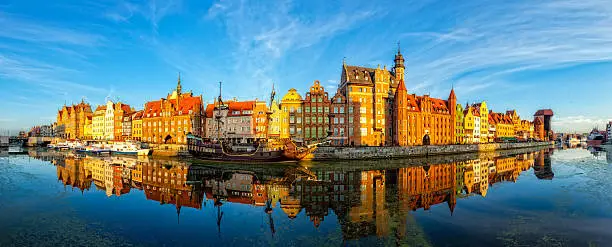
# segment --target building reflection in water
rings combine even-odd
[[[532,168],[537,179],[553,179],[550,156],[553,149],[501,157],[482,155],[468,159],[430,163],[426,160],[422,165],[384,165],[379,169],[373,169],[368,165],[314,165],[308,168],[297,165],[204,165],[191,166],[186,161],[129,157],[89,157],[51,151],[31,151],[30,156],[51,162],[56,166],[58,179],[67,187],[85,192],[94,189],[103,190],[107,196],[120,196],[134,190],[142,190],[148,200],[175,206],[179,221],[182,206],[201,210],[203,202],[211,201],[216,208],[218,232],[222,230],[223,208],[236,204],[247,204],[260,207],[267,216],[271,234],[276,233],[272,211],[280,209],[288,218],[307,217],[315,227],[319,227],[331,211],[335,214],[341,227],[344,239],[356,239],[367,236],[392,236],[402,239],[407,233],[418,231],[409,212],[420,209],[429,210],[433,205],[444,204],[448,207],[449,215],[453,215],[458,199],[473,196],[486,197],[489,187],[504,181],[516,182],[520,174]]]

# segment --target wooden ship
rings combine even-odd
[[[205,138],[191,134],[187,135],[189,153],[195,157],[203,160],[226,161],[263,162],[300,161],[310,154],[321,144],[326,142],[317,143],[306,146],[299,146],[291,140],[261,140],[246,144],[244,143],[236,143],[222,135],[220,126],[224,124],[221,112],[228,109],[228,106],[224,105],[221,95],[221,82],[219,82],[219,95],[213,111],[213,117],[216,124],[216,138]],[[271,101],[274,99],[275,93],[273,88],[271,95]],[[268,117],[272,114],[269,111]]]

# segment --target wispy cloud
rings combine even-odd
[[[467,90],[460,92],[466,95],[477,93],[482,88],[499,89],[497,82],[509,76],[526,71],[543,70],[594,62],[612,61],[612,28],[609,24],[612,20],[612,5],[607,1],[592,0],[588,1],[563,0],[559,1],[516,1],[492,4],[479,1],[471,1],[450,5],[439,11],[447,15],[452,12],[456,25],[448,27],[446,32],[437,31],[409,31],[400,36],[415,42],[418,49],[408,53],[406,62],[409,72],[409,80],[418,83],[415,88],[449,88],[451,83],[458,85],[468,85]]]
[[[606,117],[586,116],[580,115],[578,116],[574,116],[556,117],[552,119],[552,125],[553,129],[559,132],[573,132],[577,131],[581,132],[585,132],[589,131],[593,128],[597,128],[601,130],[605,129],[605,124],[612,120],[612,116]]]
[[[96,34],[89,33],[69,28],[65,28],[52,24],[41,25],[40,22],[18,17],[0,10],[0,33],[0,37],[20,41],[34,43],[58,44],[84,46],[96,46],[104,44],[106,40],[103,36]]]
[[[144,1],[120,0],[113,6],[107,6],[107,9],[104,14],[104,17],[115,22],[127,22],[136,16],[141,16],[149,22],[154,31],[157,31],[158,25],[166,16],[180,12],[182,5],[182,0],[148,0]]]
[[[376,12],[371,9],[352,9],[321,15],[311,18],[306,18],[293,14],[293,1],[277,1],[273,3],[238,1],[219,1],[212,4],[205,17],[222,19],[231,40],[237,47],[233,54],[233,58],[236,62],[234,70],[243,73],[248,81],[257,83],[256,93],[262,94],[270,88],[279,67],[279,63],[287,56],[289,52],[311,47],[327,39],[331,39],[342,32],[356,28],[358,24],[374,16]]]

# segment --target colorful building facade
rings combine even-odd
[[[142,141],[155,144],[173,144],[186,145],[187,141],[186,135],[190,133],[201,136],[203,135],[203,115],[204,113],[201,96],[195,96],[190,92],[182,92],[180,76],[179,77],[176,89],[165,98],[159,100],[147,102],[144,108],[142,120]]]
[[[303,119],[292,117],[294,116],[289,116],[289,123],[295,122],[295,124],[303,124],[304,142],[307,144],[320,142],[327,138],[327,132],[330,128],[329,117],[331,102],[327,93],[321,85],[319,81],[314,81],[314,82],[310,89],[306,94],[302,104],[303,110]]]
[[[285,94],[281,100],[281,111],[280,134],[280,139],[288,139],[290,138],[296,142],[303,143],[304,139],[303,128],[303,122],[298,123],[298,118],[300,122],[303,116],[302,109],[302,103],[303,103],[301,95],[297,91],[296,89],[292,88]]]
[[[62,129],[61,133],[59,137],[66,139],[86,139],[85,130],[85,126],[90,122],[93,115],[90,104],[83,102],[75,105],[67,106],[65,105],[58,111],[56,121],[57,124]]]

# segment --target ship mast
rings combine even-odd
[[[220,126],[222,116],[221,115],[221,108],[223,104],[222,99],[222,83],[223,82],[219,81],[219,95],[217,100],[217,104],[218,104],[216,108],[217,109],[217,113],[215,117],[217,122],[217,140],[220,140],[221,131]]]

